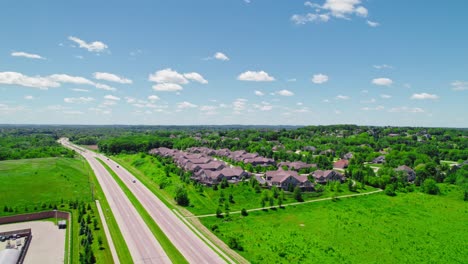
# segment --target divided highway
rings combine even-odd
[[[60,143],[82,155],[88,162],[93,170],[106,197],[117,223],[126,242],[134,263],[171,263],[169,258],[153,235],[151,231],[125,194],[106,169],[95,158],[97,155],[93,152],[80,148],[70,142],[66,139],[61,138]]]

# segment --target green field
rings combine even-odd
[[[229,208],[230,212],[239,211],[243,208],[250,209],[261,207],[261,193],[257,193],[254,188],[250,186],[249,182],[245,182],[230,186],[224,189],[213,190],[211,187],[198,187],[191,184],[187,184],[183,183],[177,175],[171,174],[171,178],[166,176],[162,165],[156,158],[149,155],[131,155],[121,154],[113,158],[127,168],[133,173],[148,187],[161,195],[170,201],[173,201],[175,190],[177,185],[184,184],[188,194],[191,205],[185,208],[195,215],[210,214],[214,214],[219,206],[219,199],[222,194],[228,201],[229,195],[233,195],[233,202],[229,204]],[[308,193],[304,192],[303,197],[305,201],[321,198],[330,197],[335,194],[329,191],[327,186],[323,193],[312,192]],[[283,204],[297,202],[293,197],[293,193],[285,192],[285,199]],[[353,193],[343,184],[338,195],[344,195]],[[368,186],[363,192],[369,192],[377,189]],[[164,189],[160,189],[160,183],[165,180],[165,185]],[[223,212],[225,207],[221,205]],[[275,199],[275,206],[277,202]]]
[[[36,207],[40,208],[42,205],[59,204],[63,201],[76,200],[87,202],[91,201],[92,195],[89,180],[88,171],[84,164],[80,159],[66,158],[41,158],[37,159],[28,159],[0,162],[0,211],[0,215],[8,214],[3,209],[6,205],[19,212],[25,212],[25,209],[32,210]],[[9,214],[16,214],[14,211]]]
[[[402,193],[394,197],[378,194],[340,200],[336,202],[328,201],[289,207],[283,209],[253,212],[246,217],[234,214],[228,219],[220,219],[215,217],[201,218],[203,224],[216,230],[215,234],[227,243],[235,237],[243,250],[238,252],[253,263],[465,263],[468,252],[468,204],[463,201],[462,191],[456,186],[443,185],[444,195],[433,196],[417,192],[406,194]]]
[[[38,159],[28,159],[0,162],[0,216],[49,210],[55,209],[72,212],[72,224],[68,226],[72,227],[71,249],[72,263],[78,263],[79,255],[82,250],[80,243],[83,237],[79,235],[80,223],[78,222],[80,207],[84,208],[82,212],[85,219],[89,216],[92,224],[94,240],[91,247],[95,255],[96,263],[113,263],[112,258],[97,210],[96,206],[92,198],[100,199],[102,195],[88,164],[82,158],[42,158]],[[100,200],[104,210],[106,210],[107,202]],[[98,243],[100,236],[103,242],[101,249]],[[94,219],[96,219],[97,229],[94,229]],[[4,208],[9,208],[8,213]]]

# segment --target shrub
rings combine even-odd
[[[436,195],[440,193],[440,190],[436,183],[437,182],[433,179],[429,179],[431,178],[424,180],[422,187],[421,185],[421,190],[426,193],[429,194]]]
[[[388,184],[385,188],[385,191],[384,191],[386,195],[391,196],[396,196],[396,191],[395,193],[394,186],[392,184]]]
[[[188,195],[186,190],[183,185],[179,185],[176,190],[175,199],[178,205],[184,206],[188,206],[190,202],[189,201]]]
[[[247,210],[244,208],[242,208],[241,213],[242,216],[247,216],[248,214]]]

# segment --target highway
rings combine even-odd
[[[181,253],[185,257],[189,263],[227,263],[218,254],[222,255],[226,259],[231,263],[235,263],[230,258],[215,245],[205,238],[205,242],[180,219],[155,195],[134,176],[119,164],[112,160],[101,154],[96,154],[88,150],[84,150],[90,155],[95,155],[99,157],[115,172],[131,191],[165,234],[173,244]],[[204,236],[196,231],[200,236]],[[209,247],[207,243],[211,245]]]
[[[127,245],[134,263],[172,263],[159,243],[155,238],[151,231],[125,194],[103,165],[95,159],[97,155],[93,152],[80,148],[64,139],[60,139],[60,143],[69,148],[73,149],[87,160],[93,170],[106,197],[113,214]]]

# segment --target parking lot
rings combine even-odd
[[[31,228],[32,232],[32,240],[24,262],[25,264],[42,263],[64,263],[65,247],[66,229],[59,229],[53,222],[47,221],[34,221],[32,222],[27,222],[10,224],[0,225],[0,232],[3,232],[17,230]],[[0,250],[4,249],[6,245],[6,242],[0,242]]]

